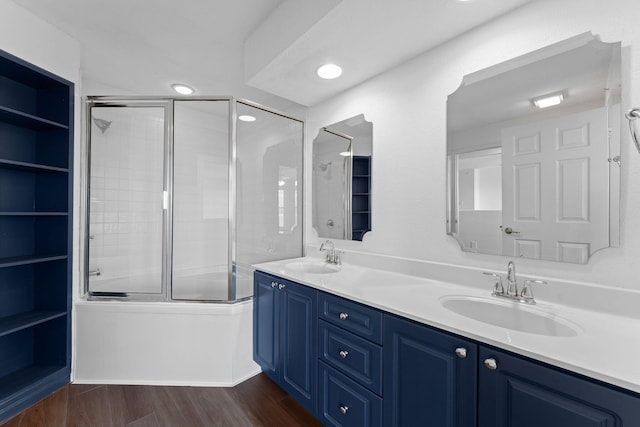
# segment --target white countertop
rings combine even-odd
[[[560,318],[573,325],[577,332],[575,337],[556,337],[522,332],[474,320],[444,308],[439,299],[453,295],[490,298],[491,286],[483,289],[349,264],[342,265],[339,272],[327,274],[312,274],[285,267],[292,262],[308,260],[319,262],[317,258],[298,258],[254,265],[257,270],[269,273],[333,294],[340,296],[444,330],[545,362],[640,393],[640,318],[628,317],[541,301],[533,309]]]

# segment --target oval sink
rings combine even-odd
[[[571,337],[577,335],[577,328],[568,321],[559,317],[524,306],[520,303],[462,296],[442,297],[440,301],[443,307],[460,315],[482,322],[510,329],[533,334],[560,337]]]
[[[338,265],[330,264],[323,262],[299,261],[295,261],[297,262],[292,262],[285,265],[285,268],[292,271],[300,273],[315,274],[324,274],[335,273],[341,270]]]

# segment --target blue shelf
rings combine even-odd
[[[31,264],[47,262],[67,259],[67,255],[41,255],[39,256],[28,256],[14,257],[0,258],[0,268],[12,267],[15,266]]]
[[[0,337],[55,319],[66,315],[66,312],[52,311],[32,311],[34,312],[23,313],[16,315],[0,318]]]
[[[0,378],[0,402],[24,389],[34,387],[37,383],[41,383],[47,380],[47,378],[56,375],[65,375],[68,370],[65,366],[51,365],[31,365]]]
[[[4,159],[0,159],[0,168],[19,170],[33,172],[57,172],[68,173],[69,170],[66,168],[62,168],[44,165],[25,162],[16,161]]]
[[[56,122],[18,111],[11,108],[0,105],[0,120],[14,125],[21,126],[36,130],[57,129],[69,129],[69,126]]]
[[[0,216],[68,216],[68,212],[0,212]]]

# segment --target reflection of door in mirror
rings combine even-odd
[[[500,227],[502,219],[501,148],[491,148],[489,149],[481,149],[456,155],[457,173],[457,204],[456,208],[458,221],[456,236],[465,249],[474,252],[479,251],[485,253],[502,254],[502,243]]]
[[[511,228],[511,233],[503,233],[504,255],[579,263],[587,262],[592,247],[598,248],[608,246],[608,211],[609,207],[608,186],[608,145],[600,142],[607,134],[604,108],[599,108],[533,123],[502,129],[503,161],[504,229]]]
[[[620,153],[621,91],[621,43],[603,43],[590,33],[586,33],[465,76],[461,85],[447,100],[447,232],[454,237],[465,251],[584,264],[595,251],[619,245],[619,206],[620,164],[615,161]],[[500,149],[501,173],[486,166],[489,149]],[[491,180],[500,176],[502,180],[502,191],[483,191]],[[496,196],[501,193],[501,208],[487,206],[487,194]]]
[[[279,234],[291,234],[297,225],[297,218],[298,196],[297,188],[298,184],[297,177],[297,168],[285,166],[279,165],[278,188],[278,224]]]

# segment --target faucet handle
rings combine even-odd
[[[495,281],[492,294],[495,295],[501,295],[505,293],[504,288],[502,282],[502,276],[496,273],[487,272],[483,272],[482,274],[492,276],[494,277]]]
[[[529,279],[524,281],[524,285],[522,290],[520,296],[524,301],[531,304],[535,304],[532,285],[534,284],[539,285],[545,285],[548,283],[545,281],[537,280],[533,280]]]

